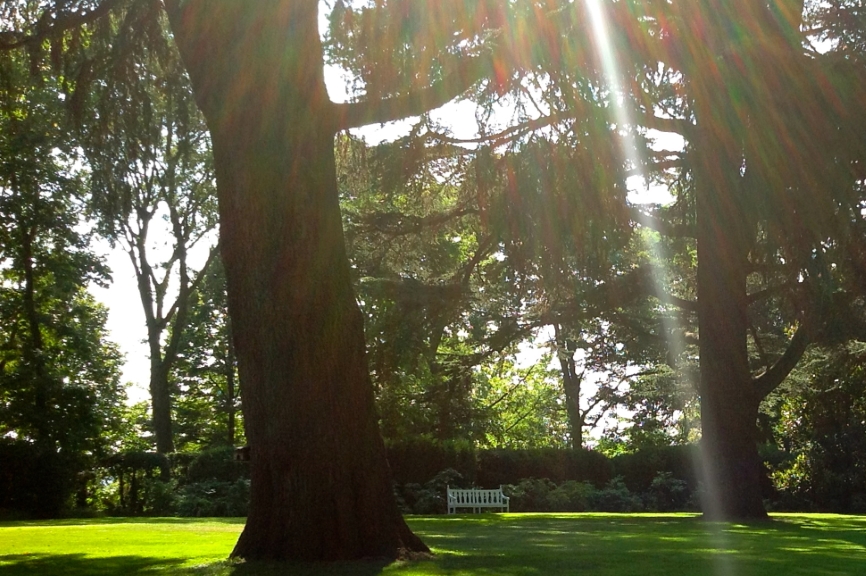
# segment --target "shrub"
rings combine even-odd
[[[551,511],[562,512],[584,512],[589,510],[590,504],[594,493],[598,491],[593,485],[588,482],[579,482],[570,480],[561,484],[548,494],[548,507]]]
[[[603,489],[592,492],[589,496],[589,506],[592,511],[605,512],[635,512],[643,510],[643,504],[640,497],[630,492],[624,482],[622,477],[614,477]]]
[[[211,480],[189,484],[181,488],[177,496],[177,514],[181,516],[202,517],[227,517],[246,516],[249,508],[250,484],[248,479],[240,478],[232,482]]]
[[[421,437],[398,443],[389,443],[386,448],[387,456],[394,480],[398,484],[414,483],[419,484],[425,483],[445,469],[451,469],[456,471],[464,478],[470,481],[475,478],[476,464],[476,456],[474,448],[471,444],[457,441],[447,442],[442,442]]]
[[[695,473],[695,464],[700,456],[698,445],[676,445],[647,447],[635,452],[617,455],[611,459],[612,476],[621,476],[629,490],[636,493],[648,492],[653,482],[659,472],[670,472],[673,477],[685,481],[687,485],[694,488],[697,484],[697,479]]]
[[[546,478],[556,483],[572,480],[589,482],[600,487],[611,478],[610,461],[605,455],[597,451],[582,449],[576,450],[556,448],[539,448],[537,449],[507,449],[485,450],[478,453],[477,484],[484,486],[493,486],[518,483],[524,478]]]
[[[556,485],[548,479],[542,479],[529,478],[521,480],[517,485],[508,485],[503,487],[506,495],[510,497],[509,507],[512,512],[536,512],[551,511],[549,496],[551,492],[556,489]]]
[[[71,494],[71,485],[70,478],[74,473],[57,453],[52,451],[41,451],[33,444],[25,441],[6,438],[0,438],[0,483],[0,509],[5,517],[15,517],[17,513],[23,516],[50,517],[59,515]]]
[[[447,511],[446,495],[447,487],[465,487],[465,481],[462,475],[454,469],[448,468],[441,471],[423,485],[416,483],[407,483],[395,489],[399,507],[404,513],[413,514],[441,514]]]
[[[165,481],[158,478],[146,478],[142,479],[142,503],[141,512],[146,515],[153,516],[172,516],[176,514],[177,502],[176,490],[177,486],[175,480]]]
[[[688,503],[690,494],[686,482],[673,476],[671,472],[664,471],[658,473],[651,483],[648,491],[645,495],[645,504],[647,509],[662,512],[666,512],[685,509]]]
[[[186,473],[186,482],[193,483],[212,481],[218,481],[228,483],[233,483],[240,479],[249,478],[249,464],[234,460],[235,448],[230,446],[222,446],[201,451],[192,458],[188,465]]]

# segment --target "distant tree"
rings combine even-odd
[[[563,404],[562,390],[555,377],[555,371],[550,369],[551,359],[549,355],[545,355],[534,365],[519,369],[505,353],[495,361],[479,367],[478,381],[474,395],[483,403],[478,410],[484,436],[479,446],[495,448],[534,448],[546,446],[566,446],[568,438],[568,420]]]
[[[781,384],[819,331],[826,299],[821,296],[829,276],[822,243],[834,235],[833,222],[838,203],[856,177],[864,151],[857,126],[862,126],[856,102],[863,90],[849,80],[857,73],[847,65],[839,66],[835,57],[810,51],[803,19],[805,3],[795,0],[760,3],[710,1],[647,5],[648,16],[659,26],[658,58],[680,75],[675,90],[658,91],[669,114],[685,124],[679,131],[688,143],[680,163],[688,179],[689,200],[682,204],[693,214],[697,251],[697,312],[700,341],[700,392],[704,478],[710,496],[704,512],[723,518],[765,518],[761,494],[761,470],[756,444],[760,401]],[[761,344],[749,311],[754,303],[781,294],[787,297],[786,324],[796,330],[779,355],[765,355],[759,368],[750,363],[748,338]],[[759,277],[764,281],[761,290],[750,291]],[[644,109],[649,127],[653,114],[649,105]],[[702,30],[703,40],[697,42],[694,31]],[[642,96],[653,102],[652,90]]]
[[[102,77],[82,100],[78,117],[80,138],[93,174],[90,206],[103,236],[126,253],[134,270],[144,317],[150,360],[150,381],[151,409],[157,452],[167,453],[175,451],[173,420],[174,387],[171,381],[172,370],[182,351],[184,329],[189,321],[189,309],[197,288],[215,257],[216,200],[210,140],[202,117],[196,108],[179,57],[170,42],[164,21],[144,21],[150,29],[149,43],[132,45],[117,57],[108,46],[98,46],[106,40],[94,35],[89,65],[93,75],[100,69]],[[144,9],[132,7],[126,17],[132,17]],[[200,263],[192,264],[197,251]],[[111,20],[122,21],[120,14]]]
[[[70,493],[81,483],[78,476],[115,448],[119,439],[121,407],[125,397],[120,381],[120,355],[115,345],[108,342],[105,327],[107,312],[86,290],[91,282],[106,284],[109,272],[90,248],[83,213],[86,184],[78,153],[69,140],[62,86],[40,77],[42,71],[21,54],[1,52],[0,61],[0,283],[0,443],[13,452],[26,455],[16,462],[4,458],[4,469],[16,472],[10,480],[16,487],[3,486],[0,506],[24,509],[41,516],[54,516],[69,504]]]
[[[224,272],[220,261],[216,260],[207,270],[192,299],[177,361],[173,367],[171,381],[178,389],[175,411],[176,417],[175,425],[178,450],[187,450],[191,447],[206,447],[216,445],[235,445],[243,442],[244,435],[240,410],[240,400],[237,373],[237,361],[231,336],[231,323],[228,315]]]

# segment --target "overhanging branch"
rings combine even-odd
[[[10,31],[0,32],[0,50],[9,50],[39,44],[44,40],[57,35],[67,30],[87,24],[105,16],[116,6],[120,4],[122,0],[103,0],[90,10],[85,11],[73,10],[75,11],[54,13],[47,9],[33,26],[35,30],[29,34],[22,32]]]
[[[464,59],[456,69],[446,74],[442,79],[431,86],[398,96],[376,100],[369,100],[350,103],[333,104],[336,115],[336,130],[343,130],[371,124],[382,123],[420,115],[444,105],[465,92],[484,77],[491,68],[491,56],[486,55]]]

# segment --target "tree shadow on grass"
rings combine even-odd
[[[321,563],[287,562],[245,562],[225,561],[186,569],[178,576],[209,576],[213,575],[224,576],[378,576],[392,562],[383,560],[371,560],[369,561]]]
[[[155,570],[163,570],[171,573],[183,563],[183,559],[162,559],[150,557],[131,556],[91,557],[81,554],[17,554],[13,555],[0,555],[0,572],[5,576],[112,576],[121,575],[125,576],[150,573]]]
[[[190,517],[100,517],[96,518],[69,518],[46,520],[28,520],[0,521],[0,527],[55,526],[101,525],[124,524],[197,524],[205,522],[223,524],[235,524],[242,525],[246,522],[246,518],[238,517],[214,517],[210,518]]]

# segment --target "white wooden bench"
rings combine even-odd
[[[483,489],[452,489],[446,486],[447,494],[448,514],[455,514],[457,508],[472,508],[474,512],[478,512],[484,508],[498,508],[500,511],[509,512],[509,497],[505,496],[500,485],[500,488],[487,490]]]

